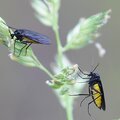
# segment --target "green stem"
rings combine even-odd
[[[58,63],[61,68],[63,68],[63,64],[62,57],[63,59],[62,55],[63,57],[62,46],[60,38],[59,31],[58,18],[55,13],[54,17],[53,28],[53,30],[55,34],[57,47],[57,57]]]
[[[49,72],[50,71],[46,69],[48,68],[46,68],[40,63],[38,67],[38,68],[42,70],[52,79],[54,79],[54,76]]]
[[[67,94],[66,96],[66,106],[65,111],[66,109],[67,120],[73,120],[73,103],[71,102],[73,102],[72,98],[71,100]]]
[[[62,69],[64,67],[63,58],[63,52],[62,48],[63,50],[62,46],[59,33],[58,17],[58,15],[57,17],[55,13],[54,16],[53,30],[55,34],[57,47],[57,62],[60,68]],[[73,104],[72,98],[71,100],[67,94],[65,97],[65,104],[66,102],[65,108],[67,119],[68,120],[73,120],[73,111],[72,110],[73,106],[72,102]]]
[[[58,29],[56,29],[54,30],[56,37],[57,47],[58,57],[57,55],[58,59],[57,57],[60,67],[63,68],[63,64],[62,60],[63,56],[62,58],[63,54],[62,51],[62,47],[59,35],[59,33]]]

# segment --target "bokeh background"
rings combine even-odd
[[[101,36],[97,39],[102,45],[106,50],[106,54],[103,58],[99,58],[98,51],[93,43],[81,49],[68,52],[65,54],[68,56],[72,63],[79,64],[83,68],[88,71],[89,71],[91,67],[92,60],[93,58],[93,66],[100,62],[99,68],[97,70],[101,76],[105,94],[106,102],[106,112],[98,110],[95,105],[91,105],[90,111],[96,120],[111,120],[115,119],[120,118],[120,79],[119,75],[120,67],[120,42],[119,38],[120,34],[119,32],[120,26],[120,15],[119,11],[120,7],[120,1],[118,0],[70,0],[62,0],[61,4],[60,13],[60,17],[59,21],[60,25],[60,32],[62,43],[64,46],[67,33],[71,29],[75,26],[78,21],[80,17],[88,17],[97,13],[101,12],[105,10],[112,9],[111,18],[108,23],[100,29]],[[1,45],[0,48],[0,120],[65,120],[66,118],[65,113],[56,97],[50,87],[45,84],[45,81],[50,78],[43,72],[35,68],[31,68],[23,66],[17,63],[10,60],[8,56],[8,51],[5,47]],[[52,42],[52,46],[32,45],[32,47],[36,55],[43,64],[50,70],[50,63],[54,62],[54,56],[56,52],[56,46],[54,34],[51,28],[43,26],[34,16],[35,11],[31,8],[31,0],[0,0],[0,16],[10,25],[17,28],[25,28],[39,32],[47,35],[51,38]],[[79,104],[82,98],[78,98],[75,102],[74,107],[74,114],[75,120],[88,120],[90,119],[87,112],[87,103],[89,102],[89,98],[83,105],[80,109]],[[87,91],[87,86],[84,90],[84,92]]]

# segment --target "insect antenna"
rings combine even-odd
[[[99,65],[99,62],[92,71],[93,73]]]

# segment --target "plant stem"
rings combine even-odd
[[[61,43],[59,31],[58,16],[57,17],[55,13],[54,16],[53,30],[55,34],[57,47],[57,63],[61,69],[64,67],[63,58],[63,49],[62,51],[63,48]],[[73,99],[70,99],[68,95],[65,95],[65,107],[63,108],[65,108],[67,120],[73,120],[73,110],[72,112],[73,104]]]
[[[33,53],[33,58],[36,62],[36,66],[41,70],[45,72],[50,78],[54,79],[54,77],[47,68],[43,66],[41,62],[37,59],[37,58]]]
[[[59,64],[61,68],[63,68],[63,64],[62,60],[63,56],[62,58],[63,54],[62,51],[62,47],[59,35],[59,33],[58,29],[55,29],[54,31],[56,36],[57,48],[58,55],[57,53],[58,57],[57,55],[58,58],[57,59]]]
[[[54,79],[54,77],[50,72],[50,71],[46,69],[48,68],[45,68],[40,62],[38,68],[44,71],[50,78]]]
[[[62,46],[59,33],[59,28],[58,19],[58,15],[57,17],[55,13],[54,15],[54,19],[53,26],[52,27],[55,34],[57,47],[57,57],[58,65],[62,68],[63,68],[63,64],[62,59],[63,58],[62,55],[63,57]]]
[[[66,107],[65,108],[66,112],[67,120],[73,120],[73,100],[68,98],[70,97],[67,95],[66,96]]]

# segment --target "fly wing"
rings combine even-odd
[[[49,45],[50,43],[50,39],[45,35],[32,31],[24,29],[19,29],[23,31],[22,33],[22,37],[23,36],[29,39],[39,43],[42,44]]]
[[[105,99],[104,94],[103,87],[101,82],[100,80],[100,85],[101,87],[100,88],[101,90],[102,102],[101,108],[104,110],[106,109]]]

